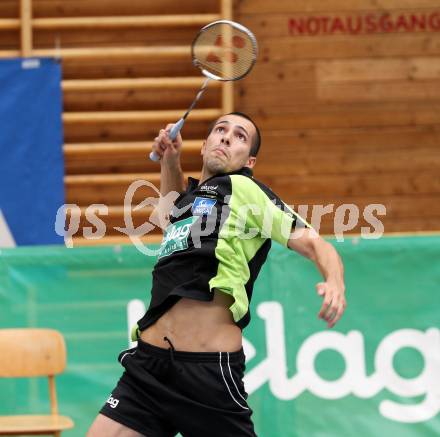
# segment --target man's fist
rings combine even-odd
[[[327,282],[321,282],[316,285],[317,292],[324,300],[320,311],[317,317],[323,319],[328,322],[328,328],[332,328],[342,316],[346,308],[345,288],[338,285]]]
[[[165,129],[161,129],[157,137],[155,137],[153,143],[152,148],[154,152],[156,152],[160,159],[161,163],[166,164],[174,164],[179,163],[180,159],[180,155],[182,146],[182,138],[179,132],[177,136],[172,142],[169,136],[169,132],[174,125],[175,124],[168,124]]]

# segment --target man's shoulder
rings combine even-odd
[[[231,179],[234,180],[236,186],[244,190],[247,190],[251,189],[256,190],[261,193],[262,191],[270,199],[279,199],[277,195],[265,184],[254,177],[250,176],[242,175],[230,175]]]

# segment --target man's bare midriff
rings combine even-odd
[[[232,296],[215,289],[213,300],[208,302],[186,298],[182,298],[175,304],[151,326],[141,332],[140,338],[146,342],[162,348],[170,347],[169,343],[164,340],[165,336],[170,340],[177,351],[206,352],[216,352],[220,351],[231,352],[239,350],[242,345],[242,335],[241,330],[235,323],[229,308],[233,302]]]

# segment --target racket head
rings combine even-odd
[[[257,41],[253,33],[243,25],[229,20],[218,20],[203,27],[199,32],[193,41],[191,50],[193,63],[196,67],[200,68],[203,74],[211,79],[223,81],[231,81],[238,80],[246,76],[251,70],[256,62],[258,51]]]

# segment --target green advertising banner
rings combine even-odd
[[[440,235],[418,237],[386,237],[376,240],[353,238],[340,242],[333,241],[345,264],[348,307],[341,321],[331,330],[317,316],[322,300],[315,291],[315,284],[322,280],[313,264],[299,255],[275,245],[257,281],[253,294],[251,324],[244,330],[244,346],[247,360],[245,382],[257,434],[261,437],[367,437],[375,436],[432,437],[440,435],[440,298]],[[0,328],[23,327],[44,327],[58,329],[65,337],[68,354],[67,370],[57,378],[60,413],[72,417],[76,428],[62,434],[68,437],[83,437],[123,371],[116,358],[120,350],[128,348],[130,328],[142,314],[148,303],[154,258],[143,255],[131,245],[93,248],[40,247],[0,250]],[[0,415],[49,412],[47,380],[39,379],[0,379]]]

